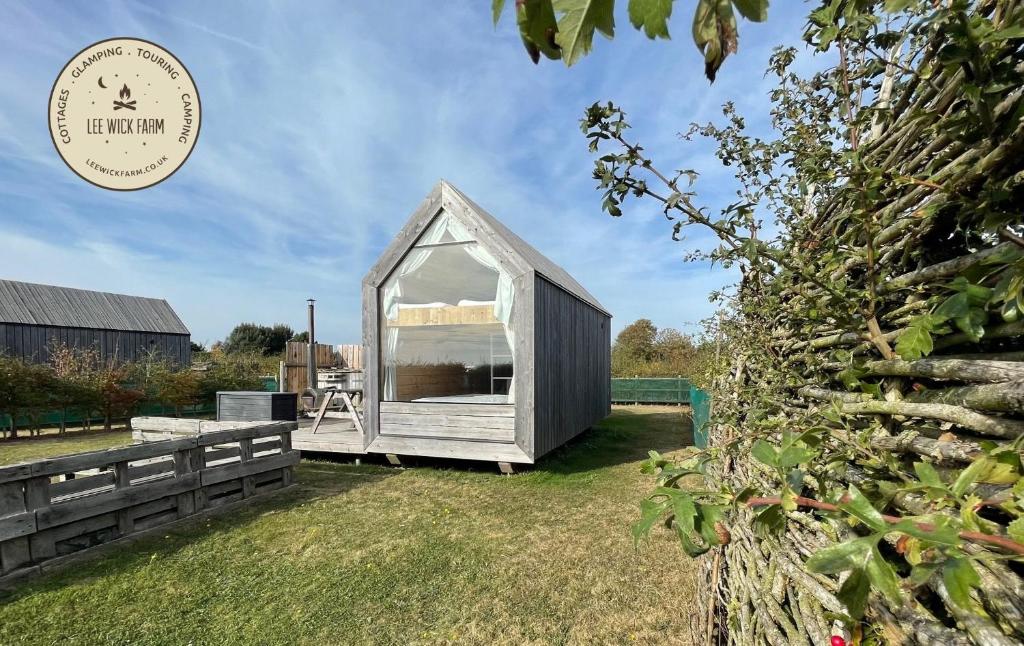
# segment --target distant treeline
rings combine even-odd
[[[698,375],[711,352],[711,348],[703,343],[695,343],[692,337],[672,328],[658,329],[649,319],[639,319],[622,330],[617,336],[612,348],[612,376],[622,378],[635,377],[673,377],[680,376],[692,379]]]

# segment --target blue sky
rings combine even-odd
[[[596,100],[614,100],[628,111],[634,134],[664,168],[696,168],[702,203],[719,207],[733,200],[732,172],[719,166],[710,145],[681,142],[676,135],[692,122],[718,119],[723,101],[734,100],[754,133],[766,133],[770,82],[762,73],[774,45],[798,44],[807,5],[775,0],[766,25],[740,24],[740,53],[727,61],[715,84],[709,87],[689,35],[690,1],[677,2],[672,41],[650,42],[630,26],[621,0],[615,41],[595,37],[595,51],[571,69],[551,60],[534,67],[521,47],[511,14],[494,30],[488,2],[119,2],[51,3],[2,1],[6,26],[0,35],[0,278],[167,298],[201,343],[222,339],[237,322],[284,323],[303,329],[306,297],[318,299],[318,338],[331,344],[360,342],[360,279],[439,177],[447,179],[576,277],[615,315],[614,332],[639,317],[651,318],[657,325],[688,329],[713,311],[706,294],[736,279],[730,271],[682,261],[684,254],[709,238],[694,230],[681,243],[670,240],[670,227],[653,203],[630,203],[621,219],[604,215],[591,175],[592,159],[577,125],[584,108]],[[203,102],[202,129],[192,156],[174,176],[153,188],[125,193],[102,190],[77,178],[58,157],[47,130],[46,104],[53,80],[72,55],[93,42],[117,35],[154,40],[174,53],[191,70]]]

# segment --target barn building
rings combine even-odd
[[[178,365],[189,365],[191,361],[191,342],[189,330],[165,300],[5,280],[0,280],[0,354],[38,363],[49,362],[49,349],[55,345],[96,348],[103,360],[133,361],[155,351]]]

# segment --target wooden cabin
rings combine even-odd
[[[507,463],[532,463],[608,415],[610,411],[610,313],[563,268],[548,259],[447,182],[441,181],[421,204],[363,280],[364,389],[363,440],[366,452],[486,460]]]

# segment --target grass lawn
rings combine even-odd
[[[24,436],[14,440],[0,440],[0,465],[81,452],[101,450],[132,444],[131,432],[126,430],[109,432],[89,431],[72,431],[63,436],[52,434],[46,434],[35,437]]]
[[[665,531],[637,551],[628,531],[651,481],[636,468],[650,447],[670,454],[692,444],[686,409],[663,407],[617,407],[609,419],[527,472],[508,477],[497,475],[494,465],[437,461],[405,469],[304,460],[297,469],[298,485],[223,516],[193,521],[57,574],[31,581],[0,602],[0,644],[328,644],[489,643],[551,644],[689,643],[689,617],[703,607],[696,595],[695,568]],[[56,453],[80,441],[69,439]]]

